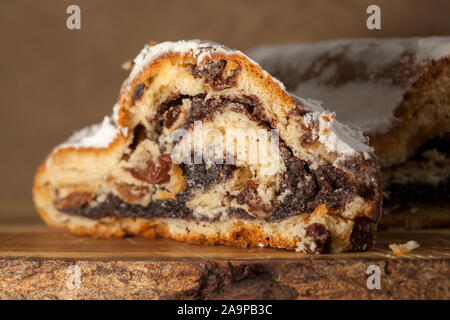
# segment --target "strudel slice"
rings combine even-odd
[[[326,111],[315,101],[291,96],[285,91],[284,86],[242,53],[217,44],[195,40],[146,45],[132,63],[130,75],[123,84],[112,117],[106,117],[101,123],[77,132],[63,144],[56,147],[37,171],[33,193],[37,209],[48,224],[82,235],[105,237],[120,237],[131,235],[168,238],[198,243],[246,246],[267,246],[311,253],[319,253],[366,250],[373,245],[375,228],[380,216],[381,196],[379,171],[376,157],[360,133],[338,122],[334,113]]]

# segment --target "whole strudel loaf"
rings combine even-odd
[[[421,38],[386,39],[349,39],[310,43],[260,47],[250,53],[266,70],[284,82],[288,90],[298,95],[323,101],[327,107],[336,112],[338,119],[368,135],[382,166],[384,198],[384,213],[380,228],[422,228],[450,226],[450,37],[427,37]]]

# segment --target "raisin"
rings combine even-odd
[[[93,194],[88,192],[75,192],[71,193],[65,197],[57,200],[56,206],[60,209],[77,209],[81,207],[86,204],[93,199]]]
[[[167,111],[165,115],[164,126],[169,129],[170,129],[173,124],[177,119],[180,113],[181,113],[181,109],[179,105],[172,107],[171,109]]]
[[[308,238],[316,245],[313,247],[309,246],[309,247],[305,249],[311,253],[328,253],[330,250],[331,234],[329,230],[327,229],[325,225],[318,223],[314,223],[306,227],[306,238]]]
[[[126,168],[136,179],[147,182],[151,184],[162,184],[168,182],[170,178],[169,172],[172,166],[172,162],[169,154],[163,154],[158,157],[156,163],[151,160],[147,161],[146,167],[144,169],[130,168]]]
[[[133,103],[141,98],[146,86],[145,85],[144,83],[141,83],[136,86],[132,96],[132,101]]]
[[[374,244],[374,239],[375,225],[371,219],[364,217],[356,217],[355,220],[353,230],[350,237],[351,242],[352,246],[351,251],[364,251],[369,249]]]

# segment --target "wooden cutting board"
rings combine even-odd
[[[310,255],[274,249],[195,245],[160,239],[152,240],[142,238],[98,239],[79,237],[50,228],[39,222],[10,223],[0,223],[0,298],[29,299],[159,299],[167,298],[210,299],[222,298],[243,299],[450,299],[450,230],[378,233],[377,246],[369,252],[320,255]],[[392,243],[401,243],[415,239],[421,247],[402,258],[397,258],[387,246]],[[377,290],[377,278],[380,286]]]

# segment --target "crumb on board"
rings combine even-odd
[[[420,245],[416,241],[412,240],[409,241],[403,244],[390,244],[389,247],[394,253],[397,256],[401,257],[415,249],[417,249]]]

